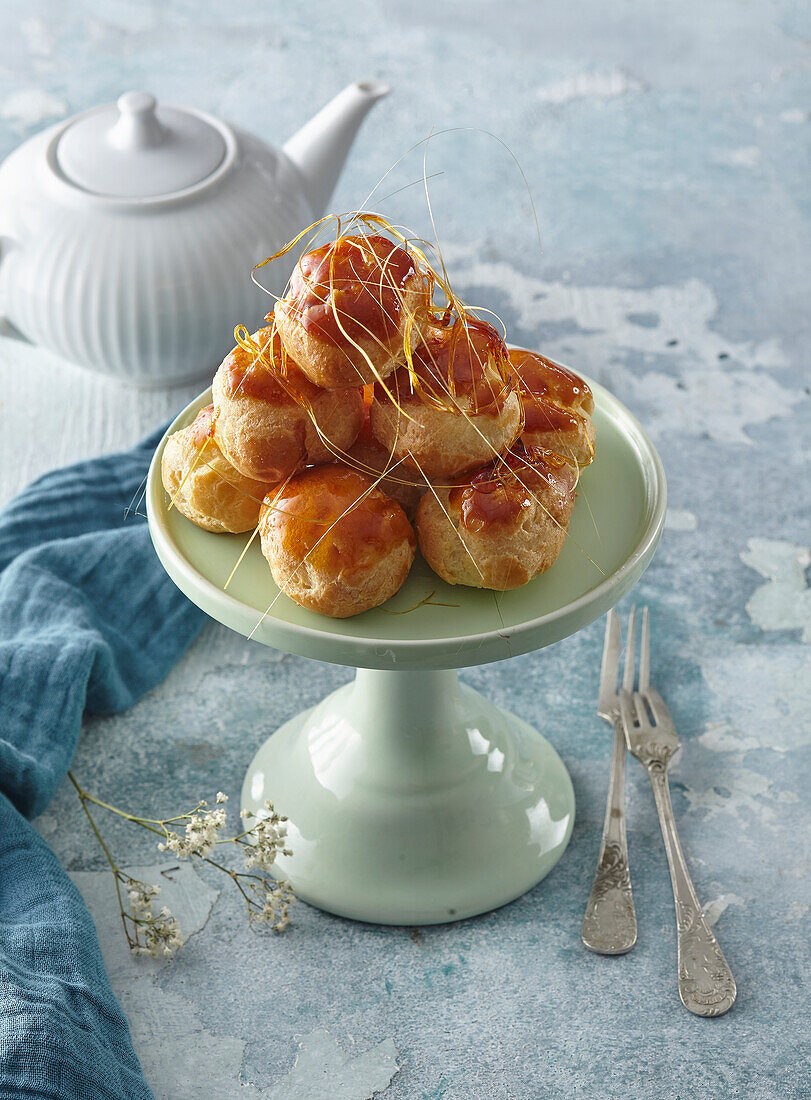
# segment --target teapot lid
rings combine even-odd
[[[203,181],[219,167],[226,155],[226,143],[219,129],[200,114],[179,107],[159,105],[153,96],[145,92],[132,91],[122,95],[115,104],[108,104],[80,115],[61,132],[56,149],[56,160],[63,175],[75,185],[94,194],[113,198],[140,199],[156,198],[182,191]]]

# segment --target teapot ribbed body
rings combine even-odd
[[[78,190],[54,173],[46,155],[60,128],[54,127],[23,145],[0,167],[0,310],[25,337],[80,365],[139,386],[164,385],[210,375],[232,344],[235,323],[257,328],[274,301],[251,282],[251,266],[280,248],[313,218],[298,171],[286,156],[248,135],[234,130],[237,146],[232,165],[209,183],[165,199],[134,202],[101,198]],[[284,257],[262,271],[262,284],[278,295],[282,292],[296,256]]]

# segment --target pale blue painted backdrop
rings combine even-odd
[[[480,920],[412,933],[347,923],[299,905],[294,926],[283,938],[259,938],[247,930],[236,895],[224,890],[202,929],[170,965],[134,964],[124,957],[105,901],[102,862],[67,786],[39,824],[94,906],[112,974],[158,1096],[290,1096],[296,1038],[324,1028],[352,1059],[366,1051],[383,1065],[393,1040],[401,1067],[385,1094],[390,1100],[564,1097],[800,1098],[811,1087],[807,1020],[809,711],[810,707],[808,264],[809,27],[801,5],[788,2],[599,3],[371,2],[247,3],[5,0],[0,11],[0,154],[44,124],[136,87],[215,112],[270,139],[282,140],[348,80],[370,76],[388,79],[395,91],[369,118],[334,199],[340,210],[356,206],[405,150],[434,131],[460,127],[430,141],[426,163],[438,227],[459,290],[500,312],[513,336],[583,369],[613,389],[652,431],[668,471],[671,511],[659,554],[635,595],[653,609],[653,670],[683,735],[684,750],[673,776],[675,809],[694,878],[740,986],[737,1006],[721,1021],[692,1019],[679,1005],[674,978],[674,918],[665,862],[647,779],[631,766],[628,827],[640,929],[638,949],[623,959],[596,958],[580,947],[579,925],[597,852],[611,738],[594,714],[602,630],[600,623],[550,650],[462,674],[466,680],[543,729],[558,746],[575,780],[579,814],[570,852],[548,880],[514,905]],[[153,812],[172,812],[222,788],[236,799],[246,764],[267,732],[348,678],[347,671],[267,652],[212,625],[166,683],[128,715],[87,725],[75,769],[96,793]],[[416,186],[382,204],[392,218],[428,234],[424,195]],[[362,1097],[371,1089],[360,1061],[340,1072],[324,1096]],[[136,863],[157,862],[152,844],[111,823],[109,838]],[[522,179],[502,145],[468,127],[490,130],[518,157],[530,182],[542,226],[541,256]],[[381,187],[383,195],[422,176],[422,151],[410,154]],[[205,921],[191,902],[181,902],[190,929]],[[316,1041],[307,1072],[327,1064]]]

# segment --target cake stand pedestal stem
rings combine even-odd
[[[285,724],[260,748],[245,778],[242,806],[259,811],[267,798],[288,818],[291,856],[278,858],[278,874],[289,879],[300,897],[328,911],[366,921],[408,925],[446,922],[486,911],[517,897],[545,876],[561,856],[571,835],[575,801],[568,773],[553,747],[532,727],[459,682],[455,671],[410,671],[359,669],[355,680]]]
[[[359,668],[345,700],[352,713],[354,722],[364,741],[364,756],[370,779],[401,789],[416,785],[446,784],[475,767],[476,757],[472,753],[466,722],[470,714],[455,670],[421,671],[383,671]]]

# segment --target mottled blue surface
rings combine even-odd
[[[673,902],[652,799],[640,768],[629,771],[629,835],[641,939],[635,951],[621,960],[593,957],[579,945],[579,926],[597,855],[611,736],[594,715],[602,629],[599,623],[549,650],[463,673],[463,678],[539,727],[558,746],[574,779],[579,813],[569,853],[548,879],[521,900],[485,918],[416,933],[351,924],[300,905],[285,937],[260,939],[247,930],[236,896],[224,888],[204,925],[170,966],[109,964],[151,1083],[160,1097],[196,1096],[193,1080],[222,1075],[203,1096],[285,1096],[298,1036],[326,1029],[345,1052],[358,1054],[393,1039],[401,1067],[384,1095],[394,1098],[677,1097],[800,1098],[810,1089],[807,999],[809,713],[811,706],[811,597],[808,586],[809,329],[808,22],[802,5],[783,2],[556,4],[311,2],[307,4],[78,2],[69,4],[6,0],[0,13],[0,151],[49,120],[138,86],[212,111],[281,141],[348,80],[372,76],[389,79],[396,92],[370,116],[334,199],[337,209],[357,206],[396,159],[435,128],[480,126],[498,135],[521,160],[538,206],[545,253],[539,255],[523,182],[503,147],[482,135],[461,130],[431,140],[427,162],[439,233],[458,289],[501,313],[515,341],[534,344],[604,382],[634,410],[656,439],[670,479],[670,527],[634,599],[651,605],[654,629],[653,670],[683,735],[684,751],[674,770],[674,802],[689,863],[740,989],[734,1011],[716,1022],[689,1017],[676,998]],[[222,788],[236,798],[247,763],[266,733],[348,678],[348,671],[275,654],[211,626],[166,683],[125,716],[87,723],[75,768],[95,792],[150,811],[172,811]],[[65,787],[39,825],[69,870],[101,874],[102,865],[71,792]],[[388,215],[428,234],[424,197],[417,186],[382,204]],[[152,844],[111,824],[110,838],[137,863],[157,860]],[[383,195],[422,175],[419,151],[398,167],[380,189]],[[95,877],[80,876],[92,902]]]

